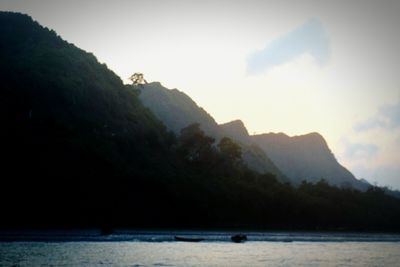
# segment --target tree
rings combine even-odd
[[[231,139],[227,137],[225,137],[221,139],[218,145],[218,147],[223,156],[227,158],[229,161],[234,162],[240,161],[241,159],[242,154],[241,147],[237,144]]]
[[[213,158],[214,150],[212,144],[214,143],[215,139],[206,135],[200,128],[200,126],[197,122],[182,129],[179,139],[179,149],[181,153],[187,161],[192,162],[201,162],[209,160]]]
[[[140,85],[147,84],[147,82],[144,78],[144,77],[143,73],[136,73],[132,74],[129,78],[131,80],[133,85],[135,86]]]

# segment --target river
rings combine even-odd
[[[400,266],[400,236],[387,234],[329,233],[248,232],[248,241],[244,243],[233,243],[229,241],[230,232],[209,232],[187,231],[170,232],[160,231],[149,232],[139,231],[122,231],[106,236],[98,235],[95,231],[67,232],[53,232],[0,233],[0,266],[186,266],[299,266]],[[202,237],[206,240],[198,243],[180,242],[174,241],[174,235],[189,237]]]

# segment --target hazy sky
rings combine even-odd
[[[186,93],[205,109],[220,123],[236,119],[242,119],[251,133],[284,132],[290,135],[298,135],[316,131],[321,133],[340,162],[359,178],[363,177],[370,181],[400,189],[400,54],[399,50],[400,34],[400,1],[182,1],[152,0],[134,1],[39,1],[0,0],[0,9],[17,11],[29,14],[41,24],[54,30],[65,39],[83,49],[93,53],[126,82],[132,72],[143,72],[147,81],[159,81],[168,88],[177,88]]]

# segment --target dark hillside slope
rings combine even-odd
[[[193,123],[199,123],[202,130],[208,135],[219,139],[223,137],[223,133],[213,118],[204,109],[200,107],[186,94],[176,89],[167,89],[158,82],[153,82],[143,85],[139,90],[141,91],[139,96],[144,105],[150,109],[158,118],[160,118],[168,128],[177,134],[185,127]]]
[[[12,13],[0,12],[0,71],[1,75],[0,100],[0,116],[2,127],[0,134],[0,145],[3,155],[1,172],[2,182],[7,185],[7,191],[1,196],[2,204],[12,201],[16,206],[10,206],[17,214],[19,205],[32,213],[31,217],[38,217],[52,210],[54,217],[64,218],[68,212],[75,213],[93,212],[105,216],[107,208],[117,195],[125,194],[130,182],[124,180],[127,176],[139,179],[157,173],[157,167],[165,172],[168,167],[167,147],[171,137],[166,131],[164,127],[149,110],[143,107],[134,91],[126,89],[119,78],[103,64],[99,64],[94,56],[64,41],[54,32],[42,27],[28,16]],[[125,186],[113,188],[120,179]],[[52,209],[52,203],[59,203],[58,207]]]
[[[0,134],[0,146],[2,150],[0,208],[3,214],[0,227],[94,227],[98,226],[141,227],[218,226],[257,223],[263,215],[257,210],[263,197],[261,192],[254,198],[254,189],[263,187],[272,190],[272,185],[280,186],[272,175],[259,175],[242,166],[231,153],[235,148],[234,144],[226,142],[222,153],[218,146],[210,144],[211,138],[205,136],[195,128],[186,132],[182,139],[169,132],[150,110],[144,107],[137,96],[139,92],[130,86],[123,85],[120,79],[103,64],[98,63],[94,56],[64,41],[54,32],[42,27],[28,16],[14,13],[0,12],[0,69],[2,76],[0,91],[0,116],[2,127]]]

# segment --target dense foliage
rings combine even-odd
[[[7,182],[6,191],[2,196],[2,205],[11,215],[10,220],[24,214],[33,221],[48,217],[63,218],[68,214],[83,214],[97,221],[97,217],[107,217],[107,210],[115,197],[121,194],[130,194],[125,185],[132,182],[127,177],[138,180],[168,168],[168,148],[172,135],[167,134],[164,126],[145,108],[141,104],[133,90],[126,90],[120,79],[103,64],[99,64],[95,57],[64,41],[53,32],[43,28],[26,16],[9,13],[0,13],[0,70],[1,74],[0,111],[2,126],[0,137],[2,153],[5,157],[2,162],[2,181]]]
[[[200,129],[198,124],[189,125],[176,135],[168,132],[149,110],[143,107],[134,88],[124,86],[119,78],[91,55],[62,40],[52,31],[45,29],[25,15],[0,12],[0,118],[1,122],[0,145],[2,151],[0,208],[2,212],[1,227],[93,227],[97,226],[128,227],[254,227],[273,229],[293,229],[400,230],[400,200],[387,196],[381,189],[373,188],[364,193],[352,189],[331,187],[323,181],[314,184],[304,183],[297,187],[278,182],[272,174],[260,174],[250,170],[242,161],[240,147],[228,138],[223,138],[217,143]]]

